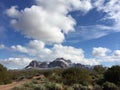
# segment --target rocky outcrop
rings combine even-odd
[[[65,68],[69,67],[69,63],[64,60],[66,59],[62,58],[58,58],[52,62],[49,62],[51,63],[47,66],[51,68],[56,67],[61,68]]]
[[[41,62],[43,63],[39,64],[39,68],[48,68],[48,63],[46,62]]]
[[[67,60],[63,58],[58,58],[54,60],[48,63],[49,62],[40,62],[35,60],[31,62],[30,63],[29,65],[24,68],[27,69],[36,69],[43,68],[41,69],[48,68],[67,68],[71,67],[80,68],[90,69],[92,67],[78,63],[72,63],[71,60]]]
[[[32,61],[32,63],[31,61],[29,65],[25,67],[27,69],[32,68],[36,69],[34,68],[39,68],[39,64],[41,63],[35,60]]]

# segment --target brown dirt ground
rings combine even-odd
[[[15,82],[10,83],[12,84],[0,85],[0,90],[9,90],[17,86],[19,86],[25,83],[27,83],[31,81],[33,79],[34,79],[38,80],[46,77],[43,76],[45,75],[39,75],[41,76],[36,76],[32,77],[32,79],[25,79],[21,81]]]
[[[9,90],[17,86],[19,86],[30,81],[31,80],[24,80],[17,82],[12,82],[14,83],[4,85],[0,85],[0,90]]]

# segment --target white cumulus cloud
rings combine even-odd
[[[101,47],[95,47],[97,48],[93,48],[92,54],[96,57],[93,58],[98,61],[98,62],[108,66],[110,65],[108,64],[113,65],[117,65],[115,64],[119,65],[120,63],[120,50],[115,50],[113,51],[107,48]]]
[[[51,61],[59,57],[62,57],[66,59],[70,59],[72,62],[76,63],[80,63],[90,65],[99,64],[99,62],[94,59],[89,59],[85,58],[84,53],[84,51],[80,48],[75,48],[71,46],[64,46],[60,44],[56,44],[51,48],[47,48],[45,47],[43,42],[36,40],[32,40],[34,41],[31,41],[25,46],[18,45],[14,46],[14,49],[12,45],[11,48],[12,49],[15,51],[22,53],[24,53],[30,56],[34,57],[38,60],[43,61]],[[23,52],[22,49],[19,49],[18,46],[22,47],[23,48]]]
[[[25,57],[22,58],[12,58],[2,59],[1,58],[0,63],[4,65],[10,69],[16,69],[14,68],[19,69],[23,69],[23,68],[27,66],[25,65],[27,65],[33,60]]]
[[[34,0],[36,1],[36,5],[31,6],[30,8],[26,8],[23,10],[19,11],[17,8],[17,6],[13,6],[10,8],[6,10],[6,14],[10,17],[12,18],[11,23],[14,28],[18,31],[25,35],[26,37],[35,39],[40,40],[44,42],[51,43],[59,43],[63,42],[65,38],[64,34],[66,34],[71,31],[74,31],[74,26],[76,25],[76,21],[69,15],[69,12],[76,11],[74,10],[79,10],[85,12],[85,13],[89,11],[92,7],[91,2],[90,0],[81,0],[83,1],[77,0],[51,0],[47,1],[43,0]]]
[[[12,49],[16,51],[19,51],[24,53],[28,52],[26,48],[21,46],[22,45],[19,45],[15,46],[11,46]]]
[[[114,55],[120,57],[120,50],[115,50],[114,53]]]
[[[110,52],[110,49],[101,47],[96,47],[98,48],[93,48],[93,50],[92,54],[97,57],[102,57],[106,56],[107,53]]]

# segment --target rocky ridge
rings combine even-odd
[[[29,63],[29,65],[24,68],[27,69],[39,69],[52,68],[68,68],[72,67],[81,68],[85,68],[90,69],[93,67],[86,65],[85,65],[78,63],[72,63],[71,60],[67,60],[63,58],[56,58],[56,59],[50,62],[42,62],[35,60],[33,60],[33,61]]]

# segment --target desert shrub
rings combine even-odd
[[[18,86],[20,87],[15,87],[10,90],[33,90],[33,89],[22,86]]]
[[[32,87],[30,87],[34,90],[46,90],[46,87],[44,85],[40,85],[36,84]]]
[[[31,79],[35,76],[39,76],[41,71],[40,70],[36,70],[32,69],[33,70],[10,70],[9,73],[11,73],[12,77],[12,80],[19,81],[23,79]]]
[[[90,86],[86,86],[79,84],[75,84],[72,86],[74,89],[75,90],[94,90],[89,87]]]
[[[21,86],[25,87],[30,88],[32,89],[38,85],[40,84],[35,84],[35,83],[31,81],[32,82],[26,83],[25,83]]]
[[[63,89],[63,85],[61,84],[55,83],[55,89],[58,90],[62,90]]]
[[[63,88],[63,90],[73,90],[75,89],[71,86],[64,85]]]
[[[81,85],[80,90],[89,90],[87,86],[82,86]]]
[[[111,82],[116,83],[114,84],[119,84],[120,82],[120,66],[113,66],[107,70],[104,75],[105,80]]]
[[[15,87],[10,90],[21,90],[21,88],[19,87]],[[23,90],[24,90],[24,89],[23,88]]]
[[[62,77],[55,73],[54,73],[48,77],[49,80],[53,82],[60,83],[62,82]]]
[[[35,90],[47,90],[44,84],[41,84],[36,87],[35,86]]]
[[[91,71],[92,80],[93,80],[92,84],[96,84],[96,83],[100,85],[102,85],[104,82],[104,74],[107,68],[102,66],[103,65],[96,65],[95,67],[94,65],[92,72]]]
[[[104,74],[105,70],[106,72],[106,67],[104,67],[101,65],[96,65],[95,67],[94,65],[93,71],[98,74]]]
[[[43,84],[42,84],[46,89],[47,90],[63,90],[63,85],[58,83],[48,82]]]
[[[47,82],[46,84],[45,82],[45,87],[49,90],[62,90],[63,86],[62,84],[55,83],[51,82]]]
[[[119,90],[117,86],[113,83],[109,82],[105,82],[103,85],[103,90]]]
[[[16,87],[10,90],[63,90],[63,84],[62,84],[51,82],[39,83],[41,84],[37,83],[34,83],[33,81],[29,83],[26,83],[20,86],[21,87]]]
[[[44,72],[43,70],[43,75],[46,77],[48,77],[52,75],[53,71],[51,70],[45,70]]]
[[[38,85],[40,84],[36,84],[33,82],[29,82],[31,83],[26,83],[18,87],[13,88],[12,90],[42,90],[40,86]]]
[[[96,84],[95,86],[94,84],[93,90],[103,90],[101,86]]]
[[[1,63],[0,66],[0,84],[6,84],[11,82],[10,74],[8,72],[6,67],[4,67]]]
[[[82,85],[80,84],[75,84],[72,86],[74,89],[75,90],[80,90],[80,89]]]
[[[92,79],[90,75],[88,70],[84,69],[74,68],[68,68],[70,69],[65,69],[67,70],[63,71],[62,76],[64,85],[65,84],[70,85],[78,83],[85,85],[89,85],[87,84],[91,83]]]
[[[33,84],[38,84],[38,81],[34,79],[32,81]]]

